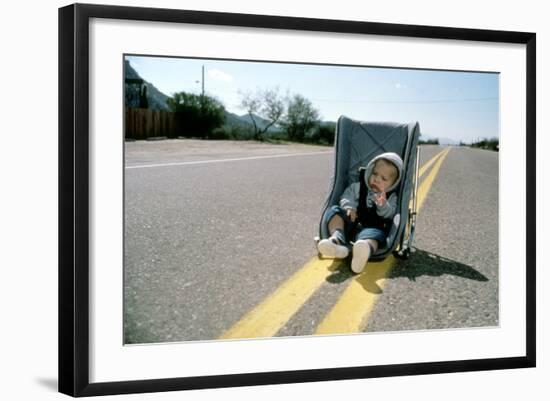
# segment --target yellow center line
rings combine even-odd
[[[370,262],[364,272],[354,278],[331,310],[317,328],[315,334],[333,334],[356,333],[361,331],[368,319],[380,294],[381,294],[388,274],[397,261],[392,254],[380,262]],[[451,149],[448,147],[437,161],[434,167],[422,184],[417,193],[417,211],[420,210],[445,158]]]
[[[272,337],[298,310],[313,294],[333,271],[341,264],[340,260],[315,258],[310,260],[307,264],[293,275],[272,294],[249,312],[238,322],[221,336],[220,339],[243,338]]]
[[[443,162],[443,161],[450,151],[451,149],[450,147],[444,150],[445,153],[438,159],[433,169],[430,173],[426,178],[419,189],[417,195],[417,212],[420,210],[427,196]]]
[[[342,264],[342,260],[332,259],[322,259],[318,257],[314,257],[295,273],[268,297],[246,314],[236,323],[218,338],[223,339],[273,337],[315,292],[338,267]],[[422,167],[426,171],[425,167],[431,165],[445,151],[442,151]]]
[[[422,166],[419,170],[419,172],[418,177],[421,178],[426,172],[435,162],[443,153],[447,151],[447,147],[440,152],[438,153]]]

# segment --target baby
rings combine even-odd
[[[351,268],[354,273],[362,272],[371,255],[382,245],[386,243],[387,238],[397,206],[397,196],[395,191],[401,178],[403,167],[403,162],[399,155],[390,152],[381,154],[370,161],[365,170],[363,189],[360,182],[353,183],[344,191],[340,199],[340,206],[334,206],[327,211],[328,230],[331,237],[321,240],[318,244],[318,250],[324,257],[343,258],[348,257],[347,237],[351,235],[357,224],[357,233],[353,247]]]

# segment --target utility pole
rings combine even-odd
[[[202,96],[204,99],[204,64],[202,67]]]

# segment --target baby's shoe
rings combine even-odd
[[[347,257],[349,253],[348,248],[340,243],[336,238],[330,236],[330,238],[319,241],[317,247],[322,256],[330,258],[335,258],[342,259]]]
[[[370,256],[371,252],[371,248],[369,243],[365,240],[357,240],[353,246],[353,255],[351,265],[351,270],[357,274],[362,272]]]

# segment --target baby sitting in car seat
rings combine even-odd
[[[334,206],[328,210],[327,220],[330,238],[321,240],[318,244],[318,249],[323,257],[344,258],[348,256],[349,250],[347,245],[349,240],[356,239],[353,245],[351,269],[355,273],[361,273],[369,259],[379,247],[385,245],[397,207],[397,195],[395,191],[401,178],[403,167],[403,161],[396,153],[390,152],[381,154],[370,161],[360,179],[346,188],[340,199],[340,206]]]

